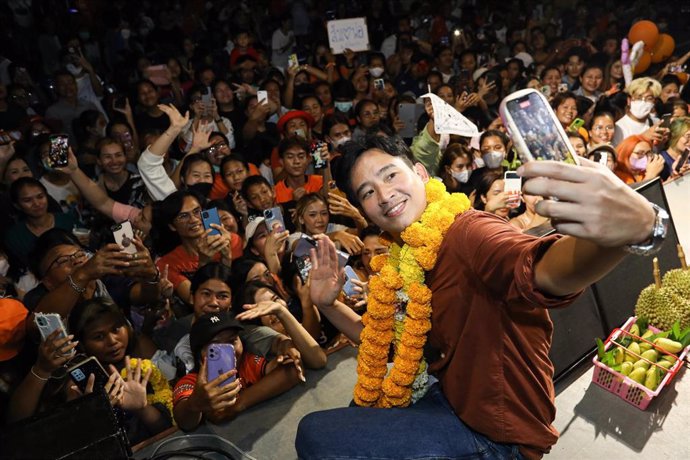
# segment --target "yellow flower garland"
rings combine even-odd
[[[155,403],[160,403],[164,404],[170,413],[171,417],[173,413],[173,403],[172,405],[173,396],[172,391],[167,380],[157,366],[147,359],[141,360],[142,375],[146,374],[149,368],[153,368],[149,378],[149,382],[154,391],[154,394],[147,394],[147,402],[150,406]],[[139,359],[133,358],[129,360],[131,366],[136,367]],[[122,378],[126,378],[127,374],[127,366],[120,371]]]
[[[358,380],[354,390],[354,400],[359,406],[376,407],[404,407],[410,404],[412,397],[412,387],[417,375],[426,368],[423,356],[423,348],[426,342],[426,336],[431,327],[431,291],[425,284],[425,273],[433,268],[444,236],[457,215],[470,208],[469,199],[463,194],[449,194],[442,183],[435,179],[430,179],[425,186],[427,206],[419,221],[412,224],[402,232],[401,237],[405,244],[401,247],[384,237],[381,242],[389,247],[389,255],[377,255],[369,262],[375,274],[369,282],[370,294],[367,310],[362,319],[364,328],[360,337],[361,343],[358,355]],[[408,301],[403,322],[396,321],[394,317],[397,304],[403,298]],[[391,343],[396,345],[392,369],[388,374],[387,366]]]

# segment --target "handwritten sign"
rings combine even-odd
[[[327,26],[329,41],[329,45],[333,54],[342,54],[346,48],[356,52],[369,50],[369,41],[367,25],[365,18],[350,18],[347,19],[328,21]]]

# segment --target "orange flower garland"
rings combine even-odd
[[[449,194],[442,183],[435,179],[430,179],[425,186],[427,206],[419,221],[412,224],[402,232],[401,237],[405,243],[402,247],[382,237],[382,243],[389,246],[389,254],[375,256],[370,263],[375,274],[369,282],[370,294],[367,310],[362,319],[364,327],[360,337],[361,343],[358,355],[358,380],[354,390],[354,400],[359,406],[376,407],[406,407],[412,400],[412,388],[416,378],[426,367],[423,356],[426,335],[431,328],[431,291],[424,283],[425,272],[433,269],[444,236],[457,215],[470,208],[469,199],[463,194]],[[407,300],[405,315],[401,325],[395,318],[396,305],[402,299]],[[395,347],[392,370],[388,372],[387,364],[392,343]]]

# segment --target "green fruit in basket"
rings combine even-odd
[[[620,371],[623,375],[628,376],[631,372],[633,369],[633,363],[629,362],[623,362],[621,365],[621,369]]]
[[[650,365],[647,361],[640,359],[633,364],[633,369],[642,368],[646,371],[647,370],[649,369]]]
[[[630,373],[628,377],[634,381],[641,384],[643,383],[646,377],[646,374],[647,370],[641,367],[638,368],[634,369],[630,372]]]
[[[652,349],[645,351],[641,354],[642,358],[644,358],[652,362],[652,363],[656,363],[659,357],[659,355],[657,351]]]
[[[634,323],[636,324],[633,324],[628,332],[632,335],[637,336],[639,337],[640,333],[640,330],[638,324]]]
[[[639,356],[641,353],[640,347],[638,343],[634,342],[633,342],[626,348],[628,349],[630,353],[626,353],[625,360],[626,361],[635,363],[638,359],[639,361]]]
[[[653,350],[651,349],[653,348],[651,344],[647,342],[639,342],[640,349],[642,353],[643,353],[649,350]]]
[[[666,361],[667,361],[672,364],[676,364],[675,363],[677,359],[676,357],[671,355],[663,354],[659,362]]]
[[[615,364],[619,364],[623,363],[625,357],[625,353],[622,348],[617,348],[613,351],[613,355]]]
[[[657,364],[658,366],[666,370],[668,370],[675,364],[667,360],[662,359],[657,362]]]
[[[659,371],[655,368],[650,368],[646,373],[644,384],[644,386],[653,391],[658,387],[660,380],[660,375]]]
[[[670,353],[676,353],[680,352],[683,348],[681,343],[671,340],[667,338],[658,338],[654,340],[654,344],[658,347]]]
[[[648,329],[641,337],[642,338],[646,340],[649,340],[650,337],[654,335],[654,332]],[[644,343],[646,342],[641,342],[641,344]]]

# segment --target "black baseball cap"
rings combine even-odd
[[[190,346],[194,356],[198,356],[203,346],[209,343],[219,333],[228,329],[235,329],[239,331],[244,329],[240,322],[236,320],[230,311],[206,314],[198,318],[193,325],[190,332]]]

